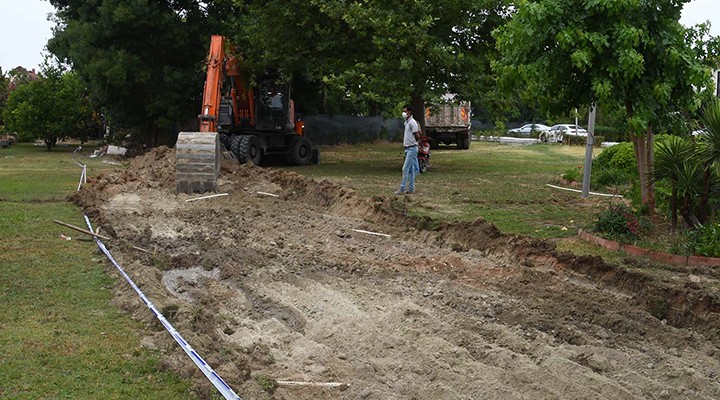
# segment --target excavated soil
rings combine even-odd
[[[720,329],[716,269],[627,269],[606,263],[601,259],[556,252],[553,242],[507,235],[481,219],[471,223],[441,225],[406,214],[414,198],[378,197],[365,199],[351,189],[280,170],[224,163],[219,190],[229,195],[186,203],[191,196],[174,193],[174,150],[161,147],[135,159],[127,170],[100,175],[73,197],[106,235],[114,237],[113,255],[185,338],[243,399],[720,399]],[[154,334],[143,339],[142,345],[162,351],[164,366],[192,379],[201,398],[213,397],[213,389],[124,280],[118,277],[115,304],[153,327]],[[274,380],[346,383],[342,388],[274,386]],[[154,250],[152,255],[134,251],[123,243]],[[354,229],[387,234],[391,237],[372,235]]]

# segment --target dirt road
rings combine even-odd
[[[74,197],[106,234],[158,252],[154,256],[114,247],[114,256],[182,334],[243,399],[720,399],[719,309],[716,288],[720,273],[713,269],[624,270],[596,258],[557,253],[552,242],[506,235],[482,220],[467,224],[443,225],[408,216],[406,209],[415,199],[394,197],[362,198],[351,189],[278,170],[223,164],[220,191],[230,195],[186,203],[187,195],[174,193],[174,151],[162,147],[134,160],[128,170],[99,176]],[[195,381],[200,395],[209,398],[213,390],[121,278],[117,279],[116,305],[157,327],[155,335],[143,339],[143,345],[163,351],[164,365]],[[348,383],[343,388],[273,388],[274,380]],[[388,237],[355,231],[380,232]]]

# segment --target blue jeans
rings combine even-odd
[[[407,186],[407,192],[414,192],[415,188],[415,179],[416,173],[418,169],[418,150],[417,146],[412,146],[412,147],[405,149],[405,159],[402,170],[402,179],[399,190],[404,192]]]

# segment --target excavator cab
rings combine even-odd
[[[290,105],[290,88],[288,84],[280,83],[271,76],[261,80],[258,85],[256,98],[257,100],[255,128],[260,131],[275,131],[279,132],[288,131],[293,131],[294,123]]]

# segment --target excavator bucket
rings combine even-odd
[[[218,132],[180,132],[176,145],[176,192],[192,193],[215,192],[218,188],[217,182],[219,173],[222,154]]]

